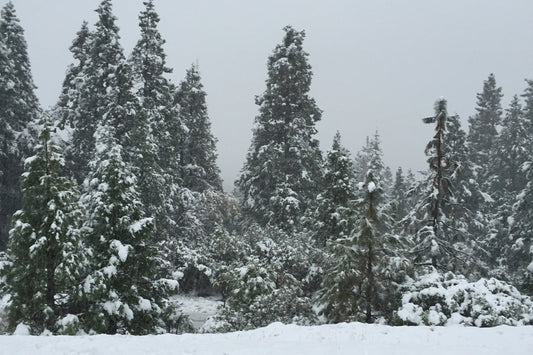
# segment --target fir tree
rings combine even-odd
[[[331,239],[334,240],[348,235],[353,228],[349,221],[349,216],[351,212],[351,205],[355,199],[355,193],[353,163],[348,152],[341,144],[341,137],[338,131],[334,138],[331,150],[327,153],[326,158],[324,176],[322,183],[322,191],[317,197],[317,206],[313,216],[316,221],[315,239],[319,246],[325,246],[327,241]]]
[[[321,174],[321,155],[315,135],[316,131],[315,124],[321,119],[321,113],[314,100],[309,95],[312,73],[307,59],[308,55],[303,49],[304,32],[299,32],[289,26],[284,28],[285,36],[282,43],[277,46],[268,60],[268,77],[264,94],[256,98],[256,102],[259,106],[259,114],[256,118],[252,142],[240,177],[236,183],[242,197],[243,212],[246,217],[263,225],[269,224],[290,230],[298,226],[301,217],[311,202],[316,196]]]
[[[211,125],[207,111],[206,96],[197,66],[193,65],[187,71],[185,80],[181,82],[176,92],[175,99],[179,112],[179,116],[183,121],[187,133],[184,137],[180,154],[180,164],[183,170],[183,185],[193,191],[203,192],[207,189],[222,190],[222,182],[220,178],[220,171],[216,163],[216,139],[211,132]]]
[[[94,32],[89,36],[90,40],[87,44],[87,59],[82,69],[82,75],[85,79],[78,89],[76,113],[72,113],[74,120],[71,144],[71,148],[67,153],[67,159],[73,175],[79,183],[83,182],[89,170],[88,165],[95,148],[94,133],[98,124],[103,123],[104,115],[108,112],[110,105],[118,98],[110,93],[116,93],[117,78],[116,73],[117,69],[125,60],[122,48],[119,42],[118,28],[115,22],[116,18],[112,14],[111,0],[103,0],[97,9],[98,17]],[[81,47],[84,54],[85,49]]]
[[[32,77],[30,64],[27,52],[27,46],[24,36],[24,31],[16,14],[13,4],[10,0],[1,10],[0,19],[0,151],[0,248],[5,248],[7,241],[11,216],[21,205],[20,176],[23,170],[23,158],[31,154],[36,135],[34,125],[40,112],[39,104],[34,91],[35,87]]]
[[[76,62],[69,65],[65,78],[63,82],[61,94],[55,109],[60,118],[60,122],[62,127],[66,124],[72,128],[77,127],[77,122],[81,119],[79,116],[81,112],[79,112],[81,88],[85,85],[86,78],[84,71],[89,59],[89,51],[91,40],[91,33],[85,20],[69,48]]]
[[[407,214],[409,210],[408,195],[409,188],[408,183],[401,167],[398,168],[395,175],[393,187],[391,191],[391,197],[394,202],[394,216],[396,221],[402,220]]]
[[[491,165],[496,149],[495,150],[498,136],[498,127],[501,123],[502,110],[501,106],[502,88],[497,86],[494,74],[490,74],[488,78],[483,85],[483,91],[477,94],[477,105],[476,109],[477,113],[472,117],[469,118],[469,126],[468,143],[472,162],[474,163],[478,181],[484,182],[491,178],[494,173],[493,167]]]
[[[513,213],[510,222],[510,235],[512,242],[511,248],[508,251],[508,266],[511,273],[512,281],[521,289],[529,294],[533,294],[533,161],[528,161],[523,164],[521,174],[523,174],[527,180],[527,184],[524,188],[516,197],[516,201],[513,207]]]
[[[379,164],[374,167],[375,172],[379,172],[381,179],[385,179],[386,171],[387,168],[383,162],[382,158],[383,154],[381,146],[381,138],[378,132],[375,132],[374,137],[366,137],[365,145],[357,154],[355,158],[355,163],[354,167],[355,171],[355,177],[357,181],[365,181],[367,171],[371,168],[370,164]]]
[[[400,239],[391,234],[391,220],[386,211],[390,209],[386,202],[382,183],[372,169],[369,169],[365,180],[361,185],[360,198],[353,212],[354,228],[348,236],[335,240],[330,244],[332,264],[326,272],[323,283],[323,288],[320,293],[321,312],[330,322],[361,321],[371,323],[380,317],[390,318],[398,302],[398,286],[403,276],[401,270],[406,261],[400,254],[402,247]],[[380,161],[369,162],[371,166],[380,166]]]
[[[138,193],[135,188],[136,180],[130,165],[124,162],[122,148],[117,141],[114,130],[103,124],[96,132],[96,151],[90,165],[91,173],[85,182],[85,192],[81,200],[88,206],[85,227],[87,241],[93,254],[92,273],[83,281],[83,291],[88,309],[81,320],[86,329],[110,334],[129,332],[133,334],[147,334],[155,331],[162,308],[163,284],[159,285],[154,279],[157,272],[156,250],[148,244],[153,228],[152,218],[144,217]]]
[[[531,129],[533,126],[528,120],[517,95],[515,95],[512,100],[504,118],[502,124],[502,129],[497,142],[498,149],[495,158],[495,165],[498,172],[498,179],[492,182],[491,190],[494,194],[496,199],[503,200],[499,204],[514,197],[526,184],[526,176],[521,173],[521,167],[524,162],[528,161],[533,148],[531,141],[531,136],[533,133]]]
[[[156,223],[158,239],[168,239],[168,235],[176,235],[179,206],[183,204],[179,199],[182,183],[181,178],[180,153],[183,130],[181,120],[173,103],[174,87],[165,76],[173,71],[166,66],[166,55],[163,48],[165,42],[158,29],[159,17],[155,10],[153,0],[144,1],[145,8],[139,16],[139,24],[141,36],[133,50],[129,60],[133,71],[134,85],[137,89],[136,94],[140,101],[142,111],[146,121],[145,150],[149,159],[139,156],[141,160],[133,164],[139,168],[140,182],[145,181],[141,190],[142,198],[146,213],[153,215]]]
[[[489,219],[483,212],[487,203],[490,199],[482,189],[475,177],[470,151],[466,143],[466,133],[462,130],[459,117],[456,115],[447,117],[446,126],[446,138],[443,147],[443,153],[449,160],[449,168],[445,170],[446,177],[450,185],[450,195],[442,201],[443,215],[449,217],[443,221],[443,226],[447,231],[447,238],[454,251],[449,267],[450,271],[455,272],[468,276],[474,271],[486,270],[488,251]],[[473,256],[478,256],[477,261]]]
[[[9,325],[12,330],[20,323],[28,325],[33,334],[39,334],[46,329],[53,332],[61,331],[59,321],[68,314],[79,311],[73,301],[76,297],[77,289],[87,263],[81,241],[79,226],[81,215],[77,202],[77,190],[70,180],[62,176],[63,158],[50,137],[50,129],[46,127],[40,137],[40,143],[36,148],[36,155],[26,160],[26,171],[22,179],[23,202],[22,208],[14,216],[13,228],[10,232],[9,253],[13,261],[7,272],[6,282],[11,299],[8,310]],[[67,319],[72,323],[77,316],[72,314]]]
[[[429,170],[425,179],[419,184],[417,188],[422,196],[415,208],[406,219],[416,228],[414,252],[416,265],[430,265],[437,267],[446,268],[448,256],[453,253],[445,232],[445,224],[448,219],[443,213],[443,204],[451,194],[449,176],[447,172],[450,166],[450,160],[445,154],[445,145],[446,123],[449,118],[447,111],[447,102],[444,98],[435,103],[435,116],[423,119],[424,123],[436,123],[435,135],[427,145],[425,151],[428,156]]]

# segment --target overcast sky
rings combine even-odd
[[[504,88],[504,108],[512,96],[523,92],[526,78],[533,79],[533,0],[411,0],[407,1],[353,0],[270,0],[266,1],[230,0],[155,0],[156,9],[161,17],[160,30],[166,39],[167,64],[175,70],[170,77],[176,83],[184,78],[185,70],[193,63],[198,62],[206,91],[213,132],[218,139],[219,162],[226,189],[230,189],[243,164],[250,143],[253,120],[257,113],[254,97],[264,91],[267,58],[283,36],[282,28],[289,24],[306,31],[305,47],[313,69],[312,95],[324,113],[318,127],[322,150],[328,150],[336,130],[341,132],[344,145],[355,154],[364,143],[366,137],[378,130],[382,138],[386,163],[395,169],[399,166],[420,170],[426,168],[423,150],[432,132],[430,127],[424,127],[420,119],[432,114],[434,101],[442,96],[448,99],[449,112],[461,115],[466,129],[466,119],[474,113],[475,96],[490,73],[494,73],[498,84]],[[68,49],[83,20],[95,24],[98,0],[13,0],[26,35],[37,93],[44,108],[56,103],[67,66],[73,59]],[[113,0],[114,12],[118,19],[123,46],[128,56],[138,38],[138,14],[143,7],[142,0]],[[2,7],[7,0],[0,0]]]

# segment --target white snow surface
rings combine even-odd
[[[219,297],[214,296],[212,297],[198,297],[187,295],[178,295],[173,297],[173,300],[179,302],[181,311],[188,316],[193,326],[197,329],[201,329],[202,327],[210,317],[214,316],[217,311],[217,308],[223,304]]]
[[[394,327],[356,323],[316,326],[308,327],[275,323],[266,327],[250,331],[221,334],[199,334],[134,336],[106,335],[84,336],[0,336],[0,354],[35,354],[46,355],[77,354],[126,354],[130,355],[143,354],[252,354],[256,355],[267,354],[351,354],[387,355],[394,354],[470,355],[475,354],[491,355],[498,354],[515,355],[530,354],[533,347],[533,326],[482,328],[455,326],[447,327]]]

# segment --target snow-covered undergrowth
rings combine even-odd
[[[81,354],[126,354],[130,355],[141,354],[268,354],[375,354],[427,354],[438,355],[447,354],[462,355],[481,354],[485,355],[500,354],[530,354],[533,347],[533,327],[528,326],[516,327],[503,326],[491,328],[482,328],[455,326],[447,327],[394,327],[356,323],[306,327],[276,323],[266,327],[250,331],[221,334],[196,334],[145,336],[111,336],[107,335],[87,336],[43,336],[39,337],[21,336],[0,336],[0,354],[38,354],[42,355]]]
[[[533,302],[530,297],[523,295],[513,286],[505,282],[493,278],[489,279],[482,278],[475,282],[469,282],[462,276],[450,272],[443,274],[434,272],[423,276],[407,284],[402,297],[402,306],[397,313],[398,317],[406,324],[445,325],[458,324],[481,327],[491,327],[501,325],[522,325],[533,324]]]

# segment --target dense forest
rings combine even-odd
[[[354,156],[344,146],[338,132],[324,155],[315,136],[322,112],[310,94],[312,74],[308,53],[304,49],[305,32],[286,26],[284,36],[268,58],[266,88],[255,100],[258,107],[251,144],[233,194],[223,191],[206,99],[198,65],[192,65],[179,85],[171,82],[153,0],[147,0],[139,16],[140,38],[129,56],[124,54],[110,0],[103,0],[97,9],[98,21],[92,26],[83,22],[71,45],[72,63],[67,69],[59,99],[51,109],[42,109],[36,96],[24,33],[11,1],[2,8],[0,22],[0,242],[0,293],[5,307],[0,310],[0,332],[10,332],[23,325],[33,334],[125,334],[180,333],[194,330],[175,299],[175,294],[218,295],[225,301],[204,331],[227,331],[257,328],[273,322],[315,324],[357,321],[395,325],[456,324],[483,326],[533,324],[533,80],[526,80],[526,91],[514,96],[508,108],[502,108],[502,90],[491,73],[483,84],[465,131],[458,116],[448,114],[447,101],[441,97],[419,122],[434,127],[434,134],[426,139],[427,170],[420,175],[399,168],[394,172],[384,164],[380,134],[372,132]]]

